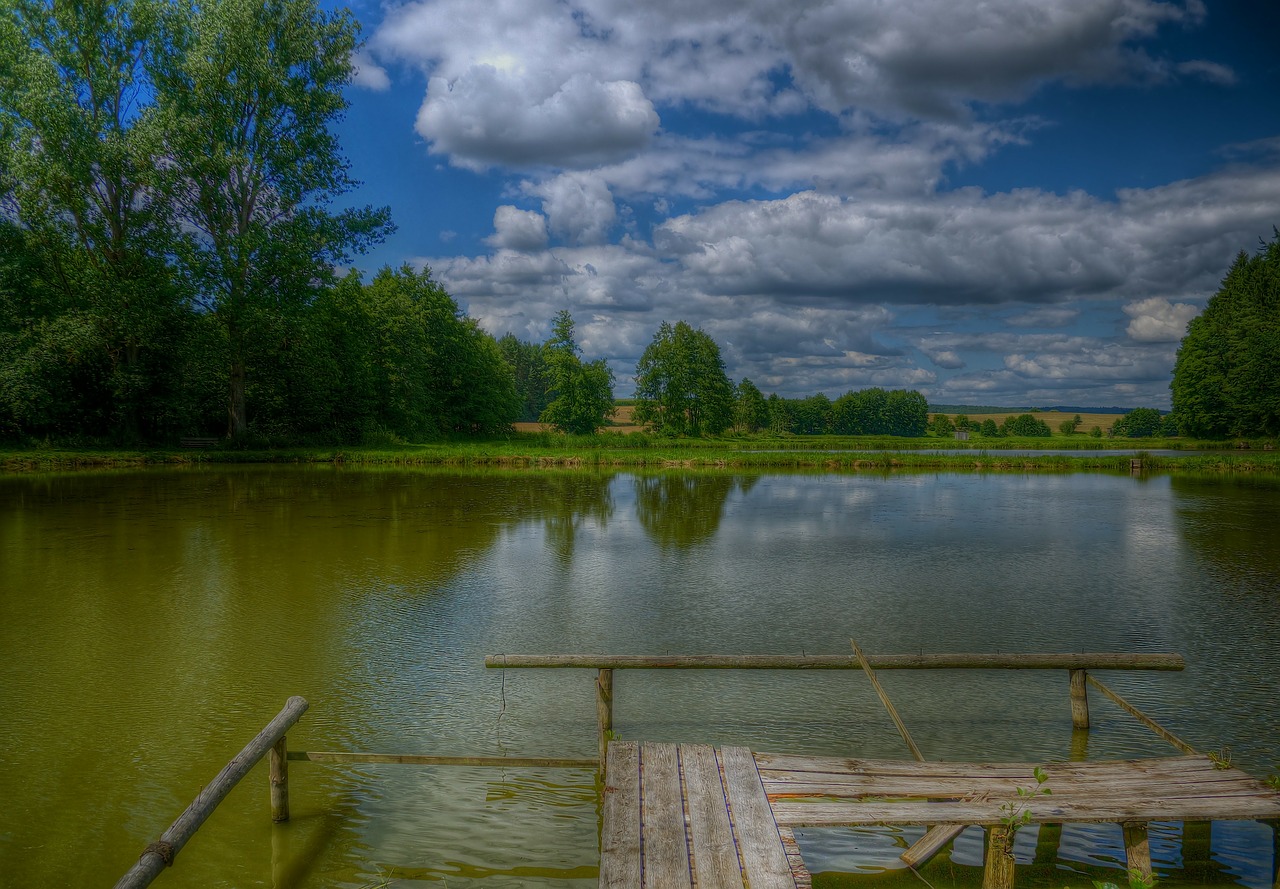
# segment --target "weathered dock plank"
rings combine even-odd
[[[706,889],[796,889],[810,885],[796,847],[789,857],[750,751],[744,748],[727,748],[718,754],[711,746],[612,741],[607,752],[600,878],[601,889],[675,889],[690,886]]]
[[[697,862],[699,889],[744,889],[742,874],[718,761],[714,749],[708,745],[682,745],[681,762],[685,784],[692,859]]]
[[[641,877],[640,788],[639,751],[635,744],[614,743],[610,748],[603,799],[600,880],[601,889],[633,889],[642,885]]]
[[[1017,789],[1035,787],[1034,764],[915,763],[757,754],[761,777],[779,823],[791,827],[880,824],[956,824],[999,825],[1007,813],[1001,809],[1016,798],[1034,823],[1229,820],[1275,819],[1280,813],[1280,794],[1239,770],[1217,766],[1204,756],[1080,763],[1052,763],[1041,766],[1053,795],[1018,798]]]
[[[778,827],[751,753],[746,747],[724,747],[721,752],[727,798],[740,841],[739,850],[749,885],[754,889],[794,889],[795,881],[778,831]]]
[[[650,744],[641,746],[641,824],[643,881],[645,886],[680,888],[692,886],[692,871],[686,831],[686,819],[676,744]]]

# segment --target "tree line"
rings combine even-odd
[[[356,187],[330,127],[343,114],[358,26],[348,11],[322,12],[313,0],[165,0],[59,3],[50,0],[6,0],[0,7],[0,350],[0,432],[138,441],[219,426],[235,437],[248,433],[251,414],[261,431],[313,429],[318,422],[349,426],[345,418],[320,420],[326,409],[309,401],[331,382],[317,379],[341,354],[314,341],[351,297],[351,282],[336,282],[333,270],[378,241],[392,228],[386,208],[329,209],[335,199]],[[388,273],[363,300],[366,313],[398,273]],[[390,336],[396,320],[371,322]],[[344,367],[342,376],[355,380],[361,371]],[[409,294],[422,288],[403,279]]]

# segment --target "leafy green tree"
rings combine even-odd
[[[536,423],[549,403],[548,391],[551,387],[544,352],[541,345],[517,339],[514,334],[508,333],[498,340],[499,350],[513,373],[517,393],[522,405],[518,420]]]
[[[1192,319],[1179,349],[1171,383],[1173,407],[1182,434],[1202,438],[1220,438],[1257,435],[1280,436],[1280,231],[1276,231],[1271,242],[1263,244],[1255,256],[1240,252],[1202,314]]]
[[[579,348],[574,338],[574,322],[568,310],[561,310],[554,319],[552,335],[543,346],[544,359],[550,384],[550,401],[539,418],[563,431],[574,434],[590,435],[606,425],[614,408],[612,372],[602,358],[588,364],[581,361]]]
[[[331,128],[347,108],[343,90],[351,78],[357,26],[349,12],[324,13],[313,0],[181,0],[165,5],[161,23],[163,52],[154,59],[153,75],[160,118],[166,141],[161,187],[174,198],[181,231],[175,252],[184,277],[203,309],[218,321],[226,336],[229,359],[228,434],[238,438],[249,428],[245,394],[251,355],[269,339],[277,321],[306,307],[317,294],[317,284],[331,280],[331,268],[378,239],[390,224],[385,210],[351,209],[331,214],[325,205],[355,186]]]
[[[760,390],[747,377],[738,384],[736,392],[735,425],[741,430],[748,433],[758,432],[769,426],[770,417],[768,404]]]
[[[827,434],[831,429],[833,417],[833,404],[825,394],[819,393],[809,397],[792,402],[792,421],[790,431],[796,434],[811,435]]]
[[[1159,411],[1152,408],[1137,408],[1122,416],[1113,426],[1112,435],[1135,438],[1156,436],[1160,433],[1163,419]]]
[[[675,435],[717,435],[733,424],[734,406],[733,385],[727,376],[718,346],[708,334],[681,321],[673,326],[664,321],[638,363],[636,373],[636,409],[634,415],[638,423],[654,425],[660,433]]]
[[[0,184],[32,246],[41,253],[38,286],[48,300],[41,311],[48,323],[33,343],[32,366],[47,364],[41,350],[78,352],[78,387],[55,398],[64,404],[78,397],[100,403],[71,413],[101,415],[105,425],[87,423],[74,431],[97,435],[109,430],[126,439],[156,433],[155,423],[167,414],[165,384],[173,383],[171,342],[180,335],[181,300],[164,261],[170,228],[170,195],[157,183],[157,161],[164,148],[163,130],[154,111],[147,71],[155,57],[159,5],[151,0],[123,0],[113,3],[58,3],[41,0],[8,0],[0,5],[0,167],[8,181]]]
[[[1060,432],[1065,436],[1069,436],[1074,435],[1082,421],[1081,415],[1077,414],[1072,419],[1063,421],[1059,426]]]
[[[832,414],[832,429],[838,435],[888,435],[914,437],[923,436],[929,429],[929,416],[927,399],[916,390],[897,390],[887,391],[877,387],[846,393],[835,401]]]
[[[1030,437],[1051,437],[1052,432],[1046,423],[1029,413],[1007,418],[1001,425],[1001,434],[1007,436]]]
[[[771,393],[766,402],[769,415],[768,427],[771,432],[777,434],[789,433],[792,426],[792,410],[791,403],[787,400],[782,398],[775,393]]]
[[[929,428],[932,433],[939,437],[952,437],[957,427],[950,417],[945,414],[934,414],[930,422]]]
[[[839,397],[833,405],[833,425],[835,433],[843,435],[869,435],[882,434],[886,426],[887,394],[883,389],[877,387],[856,391],[850,391]]]
[[[1103,432],[1100,426],[1095,425],[1090,432],[1090,436],[1096,439],[1103,437]]]
[[[986,418],[980,423],[979,434],[984,437],[999,437],[1002,433],[1000,429],[992,418]]]
[[[956,429],[961,430],[969,430],[973,426],[967,414],[957,414],[954,421]]]

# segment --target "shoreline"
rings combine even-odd
[[[693,470],[842,472],[853,471],[1095,472],[1178,472],[1221,474],[1280,474],[1280,452],[1260,443],[1258,448],[1239,449],[1219,443],[1196,443],[1186,450],[1213,450],[1184,456],[1148,453],[1132,440],[1102,444],[1092,440],[1078,450],[1116,450],[1116,454],[1073,456],[1060,453],[1003,455],[1001,450],[1062,451],[1060,443],[1045,448],[1046,441],[1020,439],[1001,442],[1002,447],[956,448],[951,442],[935,439],[914,440],[910,445],[847,441],[755,441],[695,440],[668,442],[653,440],[613,442],[605,438],[554,442],[538,435],[535,441],[517,439],[377,447],[309,447],[262,449],[71,449],[49,448],[0,450],[0,474],[248,465],[311,465],[545,470],[550,469],[589,470],[639,469],[649,471]],[[1152,450],[1177,450],[1180,443],[1151,442]],[[952,453],[919,453],[936,447]]]

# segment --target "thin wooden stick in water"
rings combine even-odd
[[[872,684],[881,701],[887,709],[899,732],[906,743],[915,759],[920,762],[926,761],[920,750],[911,737],[900,716],[881,685],[864,653],[855,641],[851,639],[850,642],[856,657]]]

